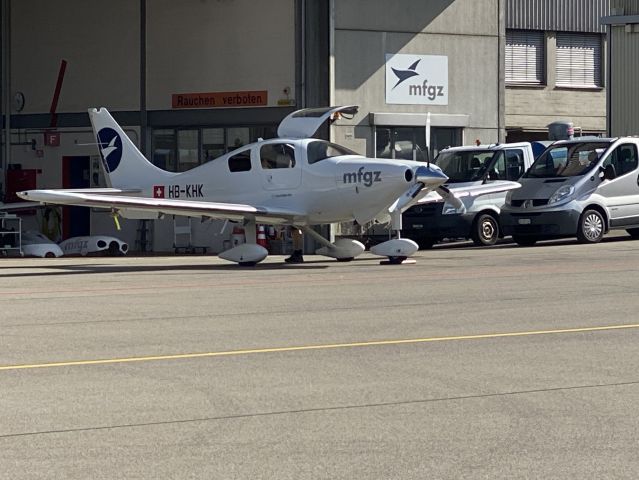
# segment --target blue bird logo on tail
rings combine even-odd
[[[120,163],[122,156],[122,142],[118,133],[113,128],[102,128],[97,135],[97,141],[104,166],[107,172],[111,173],[116,170]]]
[[[417,66],[421,59],[416,61],[405,70],[401,70],[391,67],[393,73],[397,76],[398,80],[396,84],[394,85],[393,90],[400,84],[406,80],[414,76],[419,75],[416,71]]]

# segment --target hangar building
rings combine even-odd
[[[512,13],[521,2],[510,0],[405,0],[396,3],[379,0],[273,0],[254,2],[247,0],[112,0],[107,4],[93,0],[66,0],[62,3],[33,0],[0,0],[2,39],[2,111],[5,140],[1,150],[0,191],[5,202],[16,201],[15,191],[32,188],[75,188],[103,186],[99,157],[86,111],[89,107],[106,106],[145,155],[160,167],[176,172],[190,169],[248,142],[274,136],[280,119],[300,107],[359,104],[360,111],[352,121],[339,121],[321,135],[370,157],[422,159],[449,145],[503,141],[509,135],[538,134],[549,120],[569,114],[592,132],[605,129],[605,85],[558,84],[551,50],[567,28],[569,49],[573,30],[597,35],[603,50],[601,29],[589,20],[579,26],[548,20],[559,12],[547,11],[548,22],[531,20],[552,1],[525,1],[531,10]],[[85,234],[119,235],[138,251],[172,251],[178,227],[184,232],[184,218],[122,222],[122,231],[116,232],[110,214],[100,210],[64,207],[59,216],[30,211],[23,215],[24,229],[40,229],[61,238]],[[187,222],[190,243],[220,251],[230,234],[222,222]],[[527,56],[523,83],[516,56],[530,50],[547,52],[542,60]],[[588,4],[605,10],[605,0],[565,0],[574,10]],[[417,74],[400,85],[393,70],[412,70]],[[574,72],[564,65],[569,82]]]

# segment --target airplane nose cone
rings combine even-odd
[[[449,178],[443,173],[441,169],[433,165],[428,166],[420,166],[415,169],[415,178],[417,182],[421,182],[427,187],[435,188],[439,186],[444,184]]]

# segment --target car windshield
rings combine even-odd
[[[566,177],[580,176],[586,173],[594,167],[605,150],[611,145],[606,142],[579,142],[577,143],[566,143],[550,147],[540,156],[536,160],[524,176],[527,178],[543,178]]]
[[[435,162],[449,178],[448,183],[456,183],[477,181],[482,179],[496,152],[489,150],[467,150],[465,151],[453,151],[449,152],[445,151],[441,151],[435,160]]]

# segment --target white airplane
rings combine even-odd
[[[229,220],[243,223],[247,242],[218,254],[221,258],[244,265],[253,265],[267,257],[268,251],[256,243],[256,224],[285,225],[296,226],[323,245],[316,253],[340,260],[351,260],[365,250],[364,245],[356,240],[340,239],[332,243],[312,229],[313,225],[355,221],[360,224],[374,220],[391,221],[397,237],[372,247],[371,252],[389,259],[391,263],[399,263],[416,252],[419,246],[411,240],[400,238],[401,212],[434,189],[448,198],[450,194],[443,185],[447,178],[436,165],[413,161],[366,158],[338,145],[311,137],[321,125],[339,115],[350,117],[358,111],[356,106],[301,109],[288,115],[278,127],[278,138],[263,140],[239,148],[191,170],[179,173],[169,172],[156,167],[145,158],[105,108],[88,110],[97,140],[109,188],[29,190],[17,193],[20,198],[32,202],[105,208],[125,218],[161,218],[164,214]]]

